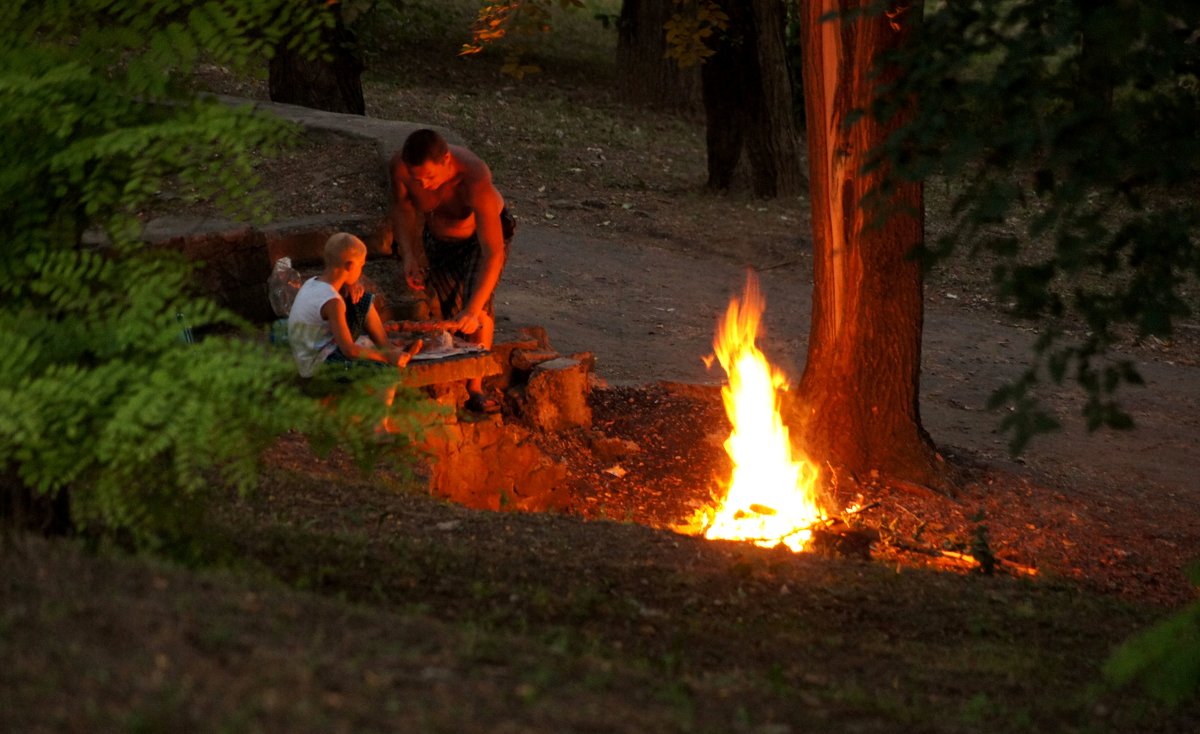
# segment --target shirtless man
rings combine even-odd
[[[488,166],[472,152],[463,147],[450,145],[434,130],[424,129],[412,133],[390,163],[393,192],[392,221],[394,236],[409,286],[420,291],[429,287],[441,312],[435,317],[452,322],[452,329],[488,349],[492,346],[495,329],[493,295],[505,263],[507,245],[512,233],[512,220],[504,206],[503,198],[494,186]],[[475,378],[468,382],[469,408],[481,412],[494,412],[500,406],[482,394],[482,378]]]

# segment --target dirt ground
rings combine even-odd
[[[642,196],[630,207],[620,194],[564,185],[552,199],[542,188],[499,185],[521,222],[497,297],[498,339],[515,338],[521,326],[541,325],[560,352],[590,351],[597,356],[597,375],[611,388],[595,393],[597,429],[644,447],[622,462],[593,461],[582,444],[557,447],[573,469],[573,504],[564,510],[587,517],[616,517],[663,528],[681,523],[716,490],[716,478],[728,472],[719,446],[728,430],[716,388],[725,376],[704,366],[717,320],[752,270],[760,280],[768,303],[761,348],[794,382],[803,370],[811,295],[811,251],[803,202],[777,202],[681,191]],[[995,555],[1052,576],[1075,579],[1100,590],[1154,603],[1176,604],[1195,595],[1181,568],[1200,554],[1200,482],[1200,328],[1185,322],[1174,342],[1128,343],[1122,353],[1136,362],[1148,385],[1127,390],[1124,403],[1136,420],[1135,431],[1088,433],[1078,415],[1083,395],[1070,386],[1042,388],[1041,395],[1065,429],[1038,439],[1015,460],[998,428],[1001,414],[984,409],[989,393],[1017,375],[1032,353],[1033,327],[1003,315],[983,289],[978,264],[963,258],[933,275],[928,288],[922,379],[922,420],[946,458],[966,470],[967,481],[955,499],[878,488],[870,497],[829,497],[833,509],[869,500],[880,503],[859,519],[885,535],[876,553],[924,565],[930,560],[900,547],[967,550],[985,527]],[[379,163],[369,145],[317,134],[292,157],[265,164],[281,217],[333,211],[385,211],[386,196],[375,175],[361,175]]]
[[[1130,433],[1088,433],[1071,414],[1078,406],[1069,390],[1049,391],[1044,397],[1068,427],[1039,441],[1019,460],[1007,456],[1007,439],[996,431],[1000,415],[982,409],[990,391],[1015,376],[1030,350],[1031,335],[986,313],[933,302],[927,316],[922,384],[922,417],[944,455],[972,476],[955,500],[882,490],[883,502],[873,523],[891,524],[899,539],[920,536],[928,543],[964,544],[976,526],[987,525],[996,552],[1056,575],[1084,579],[1098,588],[1161,601],[1180,601],[1193,593],[1179,572],[1180,564],[1200,551],[1200,530],[1192,520],[1200,506],[1195,457],[1200,446],[1200,370],[1193,366],[1139,359],[1149,385],[1129,399],[1138,427]],[[507,271],[498,309],[503,324],[542,323],[563,351],[590,350],[597,354],[597,371],[611,383],[628,387],[661,381],[716,385],[724,376],[705,368],[700,358],[711,351],[712,331],[731,294],[739,293],[744,276],[739,263],[624,242],[606,243],[538,230],[526,231]],[[648,513],[658,524],[668,524],[698,498],[684,487],[711,486],[711,462],[700,458],[721,443],[727,430],[715,390],[668,389],[600,392],[599,427],[649,447],[630,474],[617,481],[599,474],[599,487],[617,494],[609,503],[635,507],[664,503],[662,514]],[[767,301],[765,353],[795,379],[803,363],[810,293],[809,275],[803,264],[766,270],[760,274]],[[638,491],[642,466],[655,480],[648,495]],[[842,507],[865,498],[843,497]],[[623,409],[623,400],[640,409]]]
[[[1014,460],[984,403],[991,390],[1020,372],[1034,333],[1001,313],[985,291],[987,265],[968,257],[951,262],[928,283],[921,416],[942,454],[965,474],[955,497],[868,483],[869,496],[828,495],[831,511],[867,501],[853,523],[878,535],[866,559],[826,558],[666,533],[708,501],[729,468],[721,446],[728,429],[717,390],[724,377],[704,367],[717,318],[754,269],[767,299],[765,354],[794,380],[803,368],[812,291],[808,204],[703,192],[702,139],[694,122],[622,107],[610,94],[554,79],[526,87],[498,81],[493,69],[460,64],[414,69],[402,81],[368,79],[369,114],[447,125],[491,163],[500,189],[521,222],[495,303],[502,340],[528,325],[542,325],[559,352],[591,351],[603,386],[591,392],[595,432],[629,442],[621,452],[601,453],[587,432],[542,437],[543,450],[568,466],[567,490],[554,512],[520,513],[472,511],[416,493],[408,477],[383,465],[364,475],[343,455],[316,458],[299,435],[289,435],[268,453],[258,494],[226,502],[217,520],[237,572],[192,572],[161,562],[90,556],[34,539],[0,559],[0,704],[20,731],[756,732],[1196,731],[1196,706],[1168,715],[1136,694],[1096,701],[1088,696],[1112,647],[1196,595],[1181,570],[1200,548],[1200,325],[1183,323],[1175,341],[1125,345],[1149,384],[1125,395],[1138,427],[1132,432],[1088,434],[1076,418],[1079,396],[1067,388],[1045,389],[1043,397],[1067,425]],[[334,212],[382,215],[387,199],[378,153],[367,143],[315,134],[290,155],[260,165],[279,218]],[[944,553],[985,549],[999,559],[997,577],[984,578]],[[213,74],[213,88],[259,98],[262,87]],[[212,213],[170,193],[161,202],[164,212]],[[937,228],[942,204],[930,187],[930,226]]]
[[[523,325],[544,325],[557,350],[594,352],[599,378],[632,394],[598,392],[597,427],[649,447],[619,480],[596,465],[577,475],[576,512],[585,516],[614,515],[657,526],[678,524],[713,488],[711,452],[727,430],[715,391],[680,396],[636,389],[662,382],[718,386],[724,375],[704,367],[717,318],[743,287],[748,270],[759,277],[767,302],[762,350],[794,382],[803,371],[811,298],[810,215],[805,198],[763,201],[747,195],[743,181],[724,195],[703,191],[703,139],[671,115],[624,108],[609,97],[549,80],[549,95],[560,107],[586,103],[599,112],[560,112],[548,122],[555,144],[539,129],[518,130],[514,146],[499,146],[493,132],[522,107],[540,102],[538,88],[506,85],[494,92],[495,106],[471,92],[431,100],[420,86],[368,85],[369,115],[399,119],[419,110],[425,119],[461,131],[466,143],[493,163],[493,176],[520,224],[497,296],[498,339],[514,338]],[[1136,420],[1134,431],[1088,433],[1079,416],[1083,393],[1071,386],[1040,386],[1039,396],[1065,429],[1039,438],[1017,459],[1009,456],[998,413],[984,409],[990,393],[1018,375],[1031,356],[1036,327],[1007,316],[990,295],[987,258],[961,253],[931,273],[927,287],[921,394],[922,419],[943,454],[973,477],[956,499],[897,495],[862,518],[900,540],[918,537],[923,547],[963,547],[985,525],[998,555],[1106,590],[1153,602],[1177,603],[1195,594],[1180,569],[1200,552],[1200,480],[1200,322],[1181,322],[1172,341],[1126,342],[1120,352],[1135,363],[1148,384],[1125,391],[1123,404]],[[262,162],[264,185],[273,193],[277,218],[335,212],[382,214],[388,209],[384,170],[372,143],[312,132],[291,154]],[[927,234],[934,236],[946,218],[948,183],[927,185]],[[648,148],[586,118],[603,112],[659,138]],[[218,89],[262,99],[264,89],[218,77]],[[487,73],[468,65],[454,71],[458,85],[469,88]],[[661,429],[643,435],[638,427],[661,422]]]

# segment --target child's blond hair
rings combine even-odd
[[[331,236],[324,245],[324,259],[326,267],[333,268],[345,265],[349,257],[367,254],[367,247],[357,236],[344,232],[340,232]]]

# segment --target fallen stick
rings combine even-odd
[[[901,550],[925,555],[940,559],[945,559],[973,570],[982,567],[983,563],[977,558],[971,554],[954,551],[911,545],[906,543],[893,541],[889,545]],[[1038,571],[1035,567],[1017,563],[1000,558],[994,556],[993,561],[994,568],[1006,570],[1013,575],[1038,576]]]

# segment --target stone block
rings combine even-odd
[[[563,484],[568,472],[565,466],[545,455],[533,441],[529,431],[519,426],[504,423],[497,415],[476,422],[446,424],[430,431],[423,447],[430,456],[429,462],[430,492],[467,506],[495,510],[506,509],[541,510],[564,506],[567,498]]]
[[[220,305],[254,322],[265,322],[275,319],[268,300],[266,283],[272,265],[263,255],[263,243],[259,232],[253,228],[221,220],[191,220],[172,218],[149,223],[143,232],[143,237],[151,246],[177,251],[196,266],[193,276],[193,283],[197,291],[212,298]]]
[[[520,328],[518,333],[525,339],[535,341],[540,349],[547,350],[552,350],[548,336],[544,327],[535,325]]]
[[[194,277],[195,289],[251,322],[264,323],[275,319],[268,300],[266,282],[274,262],[281,257],[290,257],[294,267],[303,274],[319,272],[322,266],[324,242],[336,231],[349,231],[362,238],[368,247],[369,259],[368,275],[380,300],[380,313],[406,319],[412,312],[426,318],[419,304],[424,297],[407,288],[396,260],[390,257],[391,240],[390,225],[378,216],[339,215],[300,218],[260,228],[219,219],[192,219],[165,217],[147,223],[141,237],[151,246],[177,251],[197,266]],[[389,272],[387,263],[394,264]]]
[[[561,357],[556,351],[543,349],[519,349],[515,350],[511,353],[510,364],[516,370],[527,372],[532,372],[535,367],[541,364]]]
[[[512,363],[512,354],[519,349],[537,349],[537,343],[531,340],[524,341],[496,342],[493,346],[491,351],[501,370],[498,374],[488,377],[484,383],[485,389],[506,392],[513,384],[514,377]]]
[[[533,371],[520,399],[520,410],[527,423],[535,429],[547,431],[559,431],[579,427],[586,428],[591,426],[592,418],[591,409],[587,399],[589,386],[587,368],[581,361],[561,357],[538,365]]]
[[[588,352],[579,352],[566,355],[569,358],[580,362],[584,365],[586,370],[590,373],[595,371],[596,358],[592,352]]]

